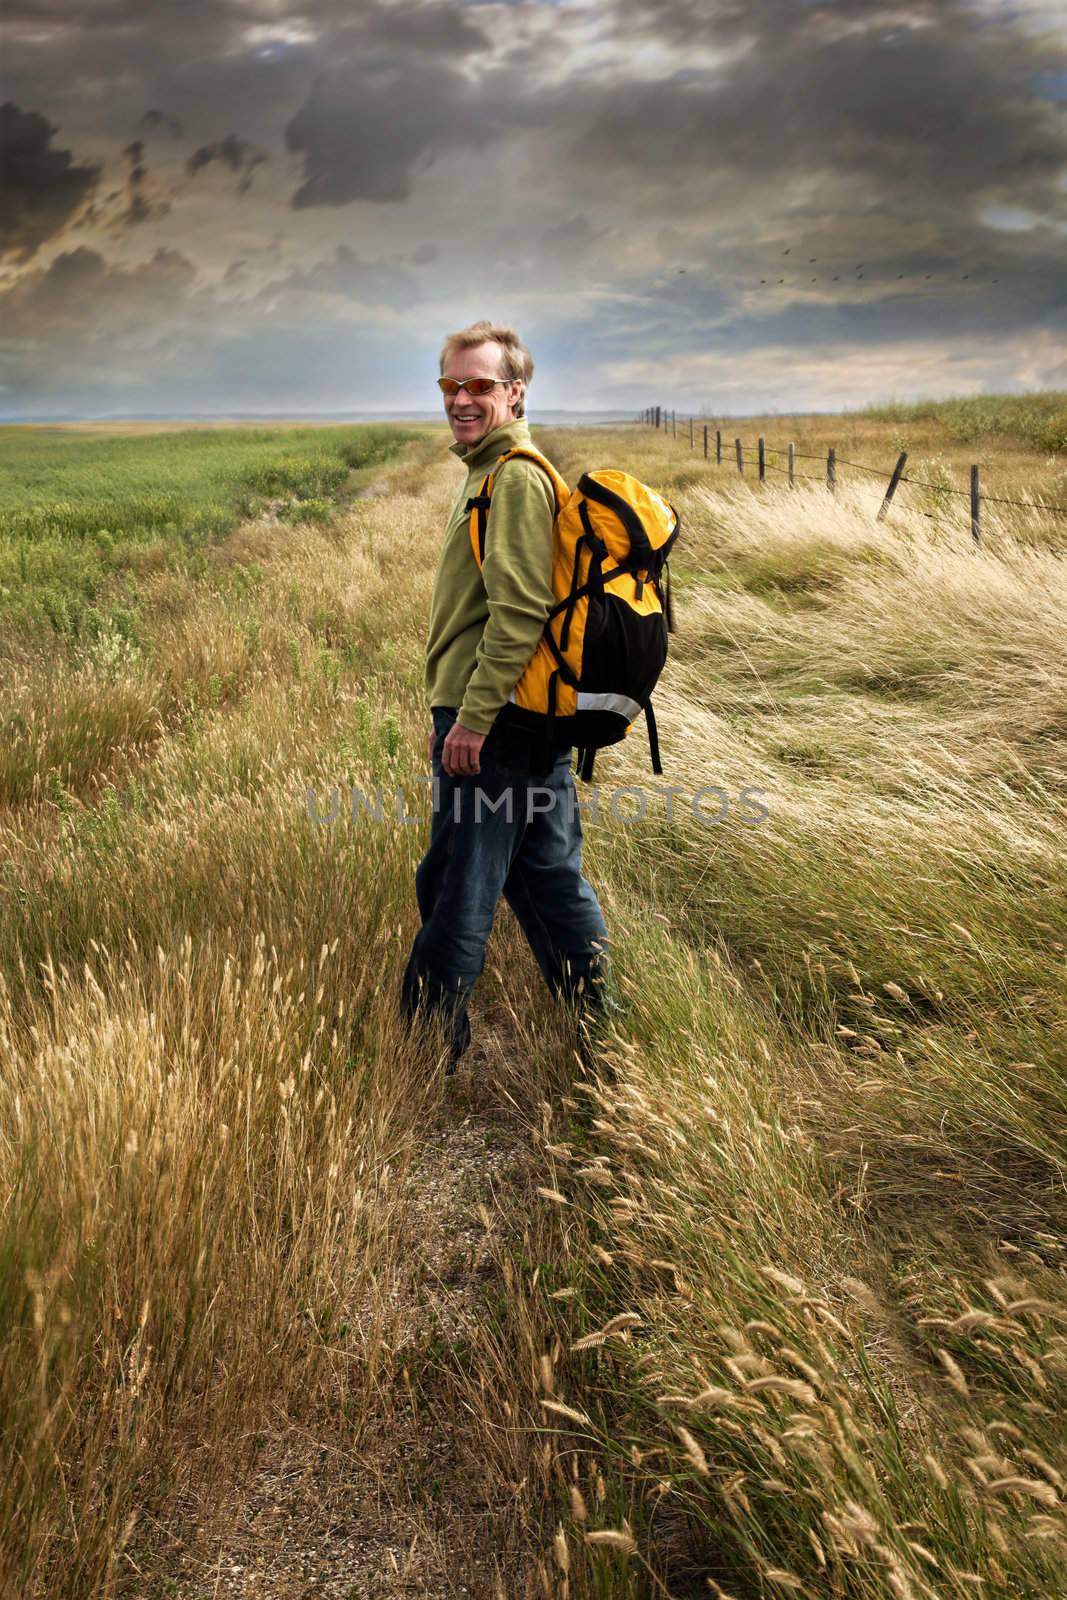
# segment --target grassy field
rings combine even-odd
[[[1020,440],[1037,451],[1048,454],[1067,452],[1067,391],[1014,396],[983,396],[942,401],[868,407],[865,415],[876,421],[909,424],[933,423],[943,428],[950,439],[961,444],[986,443],[1008,437]]]
[[[736,473],[735,438],[742,437],[745,475],[756,478],[758,437],[766,437],[766,473],[775,482],[787,474],[789,441],[797,448],[796,473],[825,480],[827,448],[836,448],[838,481],[853,481],[867,471],[873,484],[880,475],[884,491],[900,451],[908,454],[904,478],[894,497],[897,508],[934,517],[946,527],[969,528],[970,468],[980,467],[982,495],[1067,509],[1067,394],[1051,392],[1024,396],[989,396],[955,401],[882,405],[840,415],[767,416],[738,419],[708,419],[712,458],[716,428],[722,433],[723,471]],[[1018,539],[1062,544],[1067,536],[1067,518],[1042,516],[1013,525]],[[676,417],[675,448],[689,452],[689,418]],[[702,455],[704,418],[694,419],[694,448]]]
[[[1067,1590],[1064,1126],[1067,1102],[1065,530],[1053,518],[990,507],[981,550],[958,519],[905,500],[878,526],[878,482],[752,486],[676,439],[638,428],[534,433],[565,476],[617,464],[668,494],[684,523],[672,574],[677,632],[656,704],[666,774],[654,779],[640,733],[597,760],[602,816],[586,821],[586,864],[610,925],[627,1012],[595,1073],[583,1074],[510,912],[501,906],[473,1013],[477,1048],[446,1086],[435,1041],[403,1034],[395,994],[417,918],[412,882],[426,827],[308,817],[307,789],[419,794],[427,729],[421,658],[437,542],[458,481],[445,430],[325,430],[314,438],[186,440],[166,490],[187,507],[161,526],[133,525],[92,579],[100,630],[57,627],[41,596],[79,590],[89,524],[7,524],[5,589],[0,762],[0,1430],[0,1593],[30,1600],[234,1596],[662,1597],[1045,1600]],[[917,457],[964,460],[942,418],[767,419],[767,435],[891,464],[900,426]],[[80,502],[63,437],[6,433],[5,469],[39,487],[13,514],[49,519],[49,453],[67,506]],[[85,440],[123,488],[85,490],[94,507],[159,494],[150,464],[162,441]],[[982,447],[1014,489],[1047,487],[1066,464],[1000,433]],[[708,824],[687,801],[705,786],[761,789],[766,820]],[[339,458],[357,478],[301,480],[311,500],[341,499],[303,522],[278,461]],[[648,795],[645,820],[611,827],[605,795],[626,782]],[[205,503],[229,507],[206,537],[184,538]],[[58,565],[35,566],[37,537]]]
[[[137,577],[162,566],[195,576],[203,573],[203,546],[270,504],[284,520],[321,521],[331,516],[337,491],[389,456],[409,432],[384,427],[220,428],[173,427],[163,431],[130,431],[129,425],[102,425],[94,429],[0,426],[0,628],[19,635],[45,620],[64,642],[81,642],[111,633],[134,643],[131,604],[116,603],[115,576],[127,575],[135,589]],[[109,613],[96,606],[97,596],[108,588],[113,602]]]

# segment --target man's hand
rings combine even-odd
[[[466,729],[457,720],[448,732],[442,750],[442,766],[446,774],[453,776],[473,775],[480,773],[480,752],[486,736]]]

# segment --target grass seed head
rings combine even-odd
[[[682,1444],[685,1455],[697,1472],[704,1476],[709,1475],[709,1469],[706,1457],[699,1443],[691,1433],[681,1425],[675,1425],[675,1431]]]
[[[617,1550],[621,1553],[627,1555],[635,1553],[637,1548],[636,1542],[632,1536],[617,1530],[604,1529],[585,1533],[585,1541],[591,1545],[608,1547]]]

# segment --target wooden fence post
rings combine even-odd
[[[743,457],[743,448],[741,439],[738,437],[735,441],[736,457],[739,474],[743,475],[744,470]]]
[[[703,452],[705,461],[708,461],[709,451],[709,434],[708,425],[705,423],[703,427]]]
[[[877,516],[876,520],[880,522],[884,519],[902,476],[907,459],[907,452],[901,452],[892,474],[887,490]]]
[[[828,451],[827,462],[827,487],[833,493],[836,489],[836,452],[835,447],[830,447]]]
[[[791,488],[795,488],[795,444],[791,441],[788,446],[788,464],[789,484]]]
[[[759,436],[758,441],[758,474],[760,482],[765,482],[766,467],[765,458],[765,440],[763,436]]]
[[[971,465],[971,529],[973,541],[977,545],[981,544],[980,521],[980,505],[981,501],[980,488],[980,470],[978,465]]]
[[[722,459],[722,441],[721,430],[716,430],[716,461],[717,465],[721,465]]]
[[[690,416],[689,423],[689,436],[690,448],[692,449],[694,445],[694,425],[692,416]]]
[[[672,437],[676,438],[677,434],[676,419],[676,412],[673,408],[671,413],[672,423]]]

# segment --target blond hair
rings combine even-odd
[[[534,372],[534,361],[512,326],[499,324],[483,319],[447,336],[443,343],[440,355],[440,370],[443,375],[445,361],[453,351],[474,347],[491,340],[500,346],[502,355],[500,376],[512,380],[522,380],[523,388],[514,407],[514,416],[524,417],[526,392]]]

